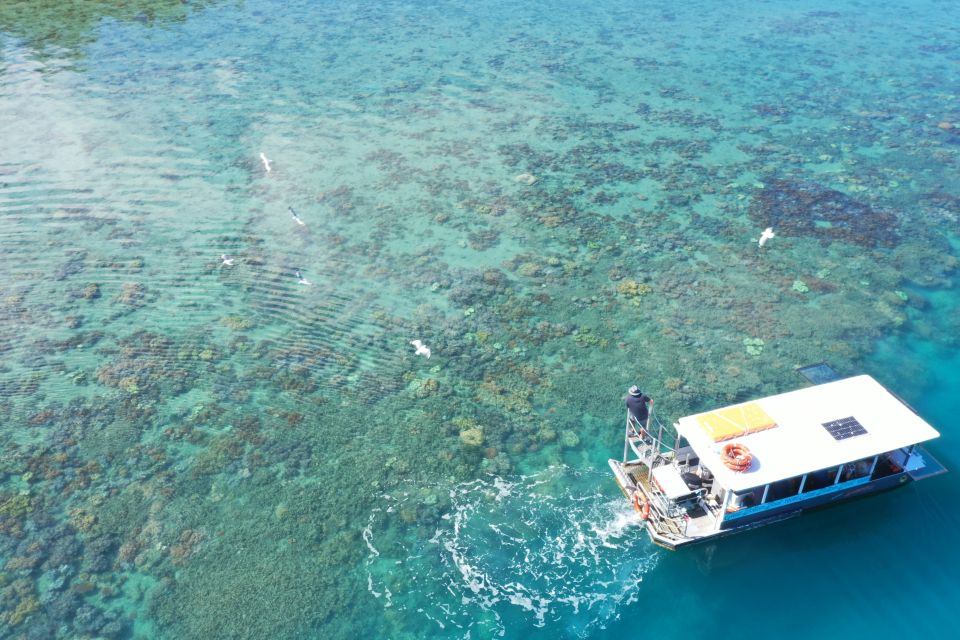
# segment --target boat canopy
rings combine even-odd
[[[723,486],[738,492],[850,462],[854,462],[935,438],[940,434],[903,402],[870,376],[860,375],[681,418],[676,425],[679,432]],[[730,471],[721,461],[723,447],[733,442],[745,445],[753,455],[752,466],[745,472]]]

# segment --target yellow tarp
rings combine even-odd
[[[777,426],[774,420],[755,402],[751,402],[729,407],[698,415],[697,421],[701,428],[716,442],[727,440]]]

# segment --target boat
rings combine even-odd
[[[843,378],[825,362],[797,369],[811,384],[791,391],[680,418],[669,429],[651,412],[643,424],[627,411],[623,460],[608,460],[616,482],[637,511],[654,543],[672,550],[778,522],[821,507],[899,487],[913,481],[940,475],[948,470],[920,445],[938,437],[939,433],[910,406],[868,374]]]

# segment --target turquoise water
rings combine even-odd
[[[948,2],[564,2],[551,3],[6,0],[0,14],[0,638],[537,638],[809,636],[912,637],[945,633],[960,601],[954,540],[960,486],[956,473],[711,545],[670,554],[651,545],[607,472],[606,459],[620,454],[623,389],[640,383],[664,418],[797,387],[796,366],[826,360],[845,373],[869,372],[904,397],[943,433],[931,449],[948,468],[957,469],[960,300],[956,293],[960,199],[960,7]],[[759,251],[756,238],[769,225],[778,233]],[[413,338],[431,347],[430,360],[414,354]]]

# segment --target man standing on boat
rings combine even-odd
[[[646,428],[649,415],[649,411],[647,403],[653,404],[653,399],[646,395],[635,385],[629,388],[626,400],[626,404],[628,412],[628,421],[631,416],[639,423],[639,427]],[[641,430],[639,435],[644,436]]]

